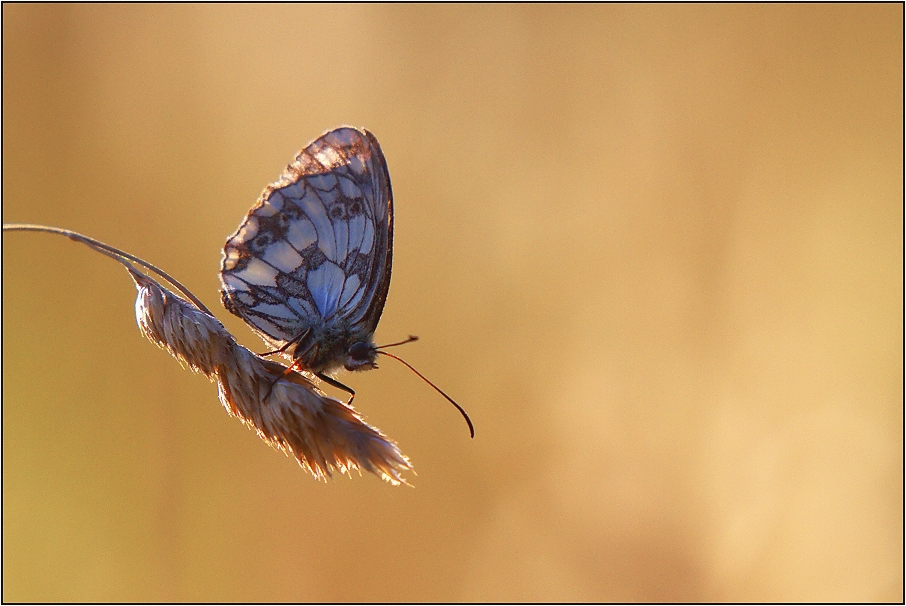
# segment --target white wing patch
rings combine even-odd
[[[302,265],[304,260],[300,253],[287,241],[276,241],[265,250],[263,257],[263,261],[271,266],[275,269],[287,273],[291,273]]]
[[[276,278],[278,274],[278,270],[264,261],[252,258],[244,270],[235,273],[236,277],[247,283],[252,285],[269,286],[274,286],[276,283]]]
[[[352,199],[359,197],[361,195],[361,191],[357,184],[352,179],[346,178],[339,178],[340,190],[343,196]]]
[[[325,203],[310,190],[310,193],[298,201],[299,205],[309,218],[315,229],[318,242],[318,248],[330,259],[336,260],[336,244],[332,226],[327,214]]]
[[[275,305],[259,304],[258,311],[265,315],[278,319],[291,320],[298,318],[298,314],[295,311],[288,307],[283,305]]]
[[[364,232],[361,246],[359,248],[362,254],[367,254],[370,252],[373,245],[374,232],[373,231],[373,224],[367,221],[364,226]]]
[[[324,317],[331,317],[336,310],[345,279],[344,271],[333,262],[327,261],[316,269],[308,272],[307,277],[307,284],[320,314]]]
[[[359,291],[361,285],[358,275],[353,275],[346,280],[340,298],[339,304],[342,309],[347,306],[353,296]]]
[[[353,310],[357,308],[365,293],[364,287],[362,287],[357,289],[351,299],[345,304],[343,306],[344,311],[347,310]]]
[[[348,250],[354,253],[356,250],[360,250],[362,242],[363,243],[366,224],[366,220],[363,215],[359,215],[352,218],[348,223]]]
[[[282,200],[278,198],[274,197],[263,204],[258,213],[258,216],[265,217],[270,217],[280,212],[282,205]]]
[[[349,227],[347,221],[337,220],[333,222],[333,230],[335,239],[336,253],[334,259],[338,264],[344,264],[347,256],[347,252],[349,231]]]
[[[302,251],[310,245],[317,241],[318,237],[313,224],[309,221],[303,218],[290,222],[286,235],[287,241],[292,247],[298,251]]]
[[[258,222],[256,217],[250,216],[248,221],[241,225],[235,238],[241,239],[243,241],[248,241],[254,239],[257,234],[258,228]]]

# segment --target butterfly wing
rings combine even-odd
[[[265,341],[279,348],[295,340],[311,328],[341,318],[353,329],[371,335],[375,330],[387,296],[391,272],[393,225],[392,191],[386,162],[376,138],[369,131],[344,126],[326,133],[302,150],[275,183],[269,185],[224,247],[220,273],[222,301],[227,310],[245,320]]]

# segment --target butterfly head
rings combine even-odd
[[[357,341],[348,348],[346,359],[344,362],[345,369],[351,371],[375,369],[377,365],[375,361],[378,353],[377,347],[373,343],[364,341]]]

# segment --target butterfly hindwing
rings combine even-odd
[[[392,255],[393,208],[389,174],[380,146],[370,132],[343,126],[325,134],[301,151],[276,182],[266,188],[259,200],[225,244],[220,272],[222,299],[226,309],[242,318],[269,343],[281,348],[313,327],[338,316],[357,330],[373,333],[381,314],[389,286]]]

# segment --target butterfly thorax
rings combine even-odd
[[[333,322],[329,320],[317,326],[312,326],[294,347],[288,348],[286,352],[294,361],[299,360],[304,368],[316,373],[332,373],[343,368],[350,371],[368,370],[376,367],[377,349],[370,335],[350,328],[341,318]]]

